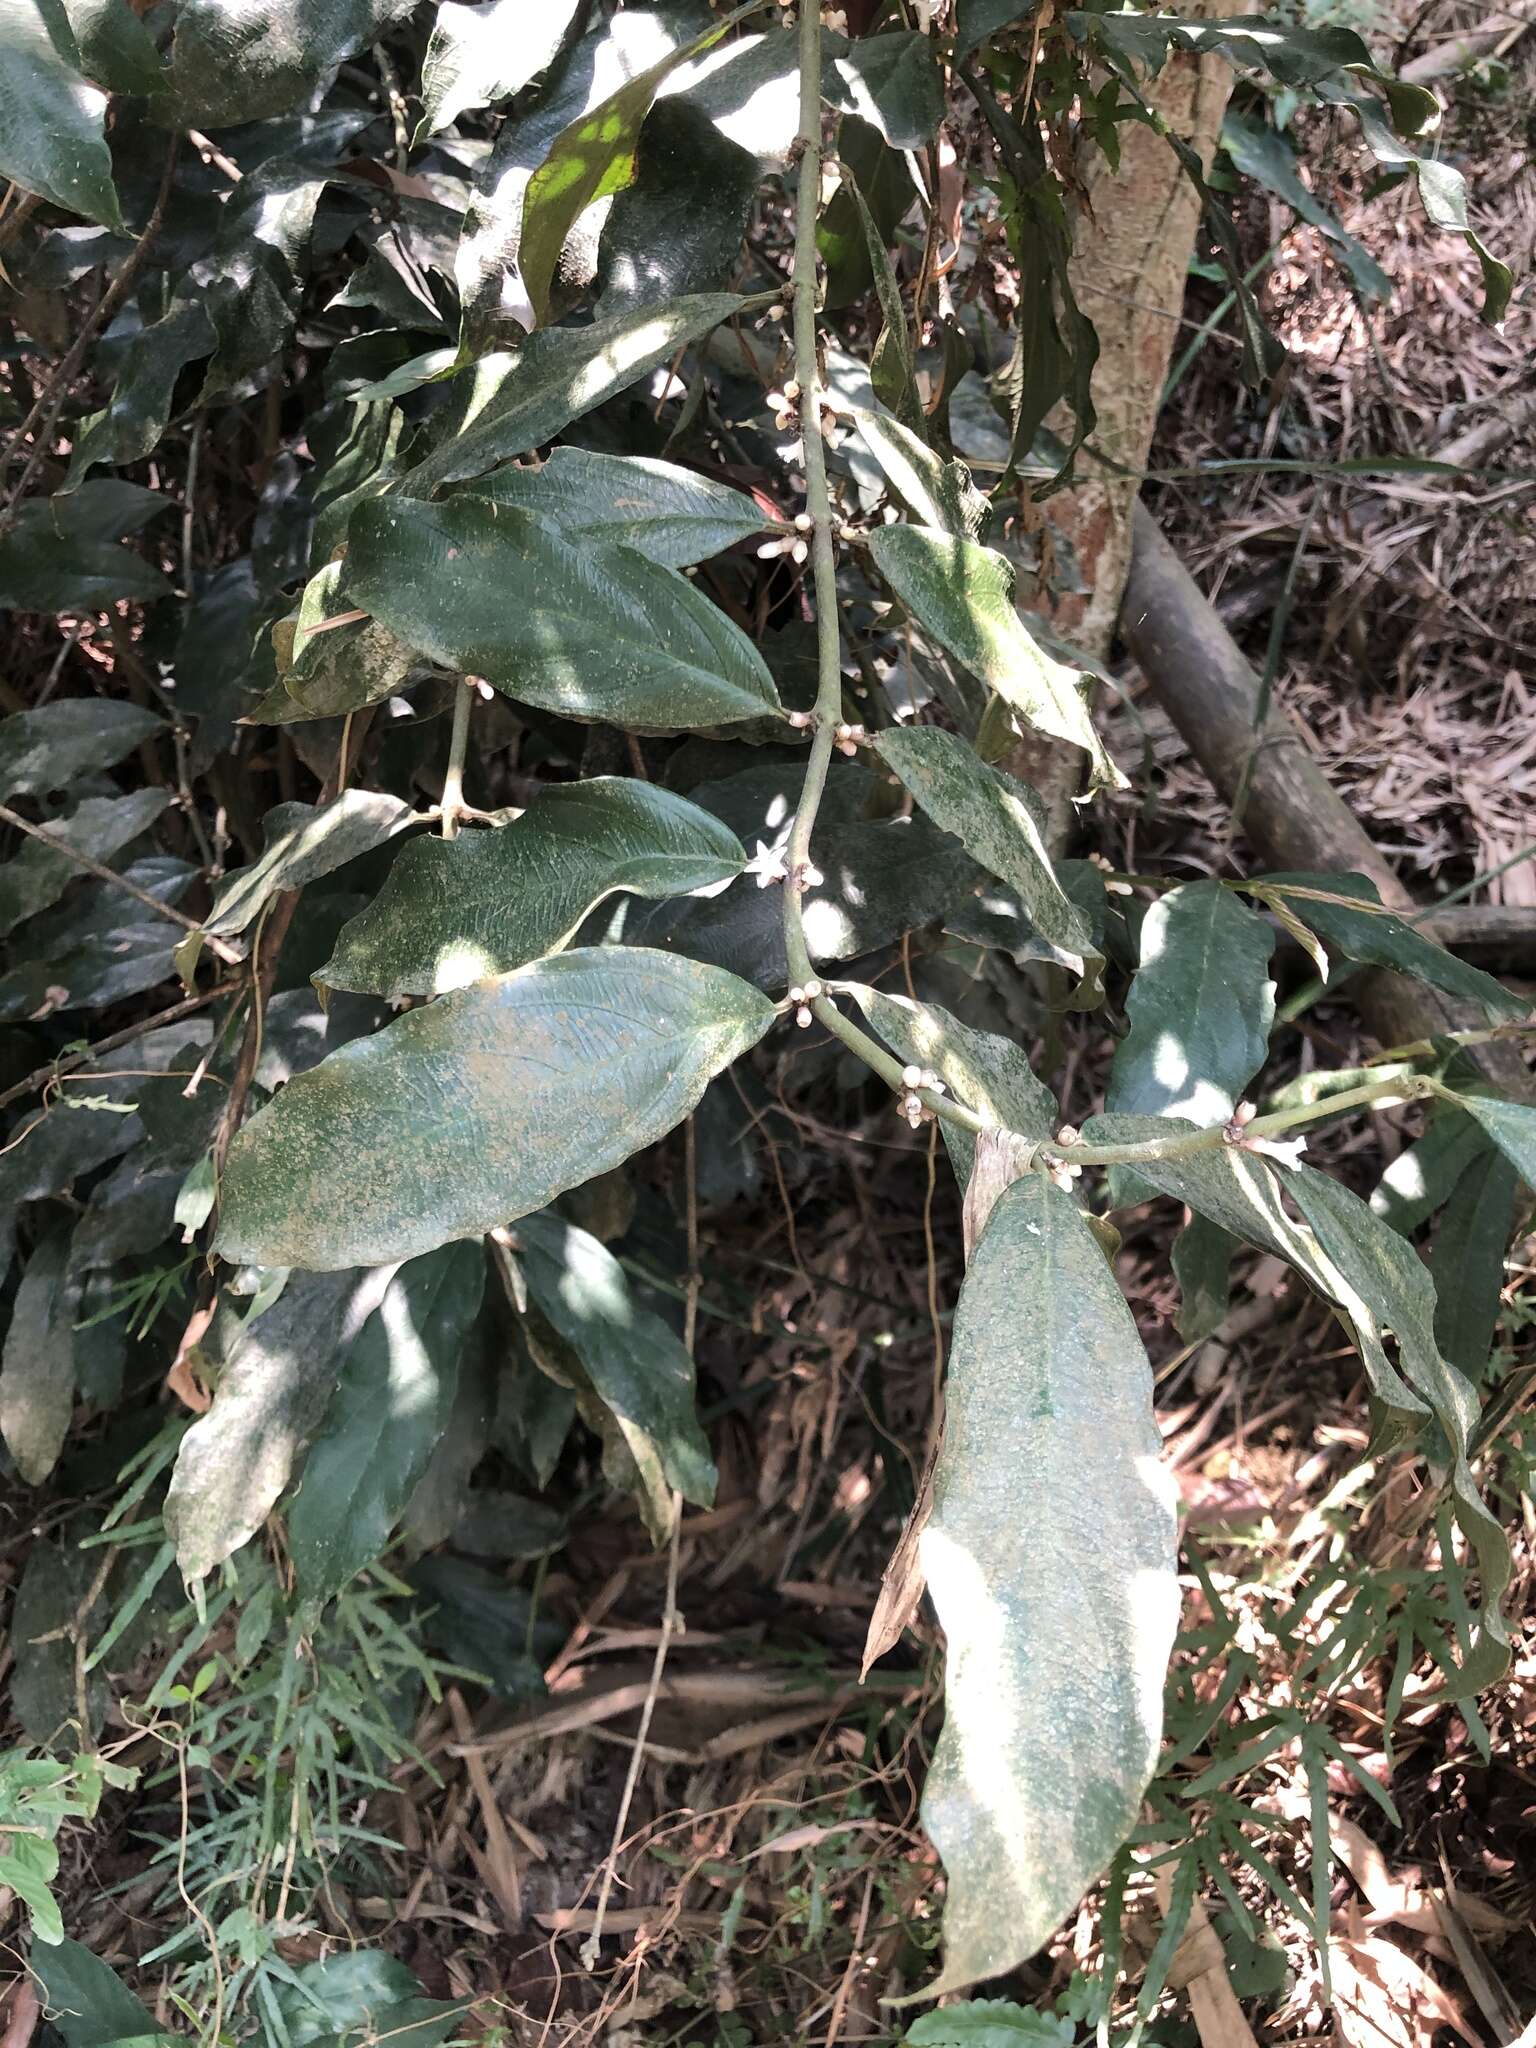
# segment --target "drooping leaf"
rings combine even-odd
[[[1032,923],[1085,979],[1095,981],[1103,962],[1083,914],[1062,889],[1047,852],[1045,809],[1032,790],[1012,776],[981,761],[965,740],[934,727],[909,726],[886,729],[874,741],[878,752],[934,822],[957,837],[976,861],[1009,884],[1018,894]]]
[[[694,1106],[709,1078],[762,1037],[773,1009],[755,989],[717,969],[639,949],[580,949],[450,995],[343,1049],[296,1079],[241,1132],[228,1155],[218,1247],[231,1260],[326,1268],[406,1258],[530,1213],[665,1134]],[[340,1176],[351,1191],[345,1206],[332,1199]]]
[[[555,58],[576,12],[575,0],[552,0],[530,14],[525,0],[485,0],[485,4],[462,4],[462,0],[442,0],[422,65],[421,95],[423,106],[413,139],[416,146],[447,127],[465,110],[494,106],[513,96]]]
[[[119,598],[146,602],[165,594],[171,586],[158,568],[118,542],[119,537],[136,533],[170,504],[162,495],[109,478],[66,496],[27,499],[17,508],[14,523],[0,539],[0,608],[69,613],[99,611]]]
[[[707,112],[684,97],[659,100],[642,126],[633,180],[616,196],[602,228],[597,255],[598,313],[603,318],[649,306],[660,306],[683,295],[725,288],[736,268],[761,180],[757,158],[725,137]]]
[[[680,570],[764,531],[771,522],[751,496],[674,464],[644,457],[611,455],[562,445],[538,468],[508,465],[475,484],[474,495],[526,510],[582,539],[630,549],[663,566]]]
[[[927,528],[895,525],[878,528],[870,537],[870,551],[877,568],[924,630],[990,687],[1026,724],[1082,747],[1089,756],[1093,782],[1123,787],[1124,780],[1095,733],[1081,691],[1082,677],[1044,650],[1014,607],[1014,571],[1005,557],[994,551]]]
[[[164,71],[152,34],[126,0],[64,0],[64,8],[76,47],[75,67],[88,79],[115,94],[151,96],[164,89]]]
[[[1172,1246],[1171,1262],[1182,1300],[1174,1322],[1185,1343],[1198,1343],[1213,1335],[1226,1318],[1230,1306],[1231,1266],[1239,1241],[1218,1225],[1197,1214],[1181,1229]]]
[[[931,141],[944,115],[944,95],[930,38],[916,31],[898,30],[847,40],[830,33],[824,37],[823,97],[842,112],[855,115],[875,129],[890,148],[914,150]]]
[[[66,789],[76,778],[114,766],[138,745],[164,730],[164,721],[153,712],[132,703],[91,698],[58,699],[0,720],[0,795],[7,799],[16,794],[45,794]]]
[[[1011,1970],[1036,1953],[1133,1828],[1160,1748],[1163,1681],[1178,1619],[1173,1487],[1160,1468],[1150,1369],[1133,1321],[1096,1240],[1070,1198],[1032,1172],[1003,1191],[978,1241],[957,1305],[932,1517],[921,1539],[921,1560],[947,1638],[945,1723],[923,1793],[923,1821],[946,1864],[945,1965],[929,1996]]]
[[[124,1984],[112,1968],[80,1943],[67,1939],[31,1956],[29,1965],[39,1981],[50,2020],[69,2048],[110,2048],[113,2043],[154,2041],[165,2038],[146,2009]]]
[[[369,502],[353,516],[345,582],[347,595],[405,641],[450,668],[482,678],[507,694],[563,715],[654,731],[727,723],[781,708],[767,664],[740,628],[684,578],[624,548],[586,544],[527,511],[470,495],[435,504],[397,497]]]
[[[1392,281],[1365,248],[1349,234],[1302,180],[1293,151],[1283,135],[1268,123],[1228,110],[1221,129],[1221,144],[1236,169],[1282,199],[1299,217],[1318,229],[1332,246],[1357,290],[1365,297],[1384,302],[1392,297]]]
[[[179,121],[204,128],[257,120],[303,106],[317,85],[353,52],[375,42],[384,29],[410,11],[412,0],[181,0],[171,56],[171,81]]]
[[[73,492],[96,465],[133,463],[151,453],[166,430],[178,379],[189,364],[211,356],[219,338],[206,306],[199,299],[175,302],[162,318],[135,334],[126,347],[109,404],[82,421],[77,429],[62,490]]]
[[[1454,1189],[1485,1148],[1485,1139],[1474,1121],[1449,1105],[1439,1105],[1423,1136],[1389,1163],[1369,1199],[1371,1210],[1404,1236],[1409,1236],[1449,1199]]]
[[[908,432],[925,443],[928,426],[917,385],[914,352],[899,281],[880,227],[855,178],[847,180],[866,239],[872,278],[883,322],[869,361],[870,383],[876,397]]]
[[[30,835],[19,853],[0,867],[0,934],[5,932],[57,901],[71,882],[79,879],[85,870],[62,849],[67,846],[105,864],[143,834],[165,810],[171,798],[165,789],[153,786],[122,797],[88,798],[65,818],[46,822],[42,828],[56,845],[46,845]]]
[[[351,1346],[288,1515],[289,1543],[301,1596],[318,1607],[344,1589],[354,1576],[383,1552],[428,1463],[451,1414],[465,1339],[481,1304],[486,1254],[479,1244],[461,1241],[401,1266]]]
[[[73,1346],[67,1268],[71,1231],[66,1227],[53,1232],[33,1250],[18,1287],[0,1361],[0,1433],[24,1482],[38,1486],[52,1471],[67,1436],[75,1398]]]
[[[1489,1094],[1472,1094],[1441,1090],[1444,1098],[1467,1113],[1508,1160],[1528,1187],[1536,1187],[1536,1107]]]
[[[232,872],[221,885],[202,930],[207,934],[229,938],[245,931],[278,892],[300,888],[332,872],[359,855],[385,843],[412,824],[415,815],[408,803],[381,792],[348,790],[320,807],[298,802],[277,805],[263,820],[264,850],[252,866]]]
[[[1478,1003],[1493,1017],[1525,1017],[1529,1005],[1492,978],[1429,940],[1395,913],[1384,909],[1375,883],[1355,873],[1286,873],[1259,877],[1261,895],[1272,890],[1283,897],[1299,919],[1319,933],[1331,952],[1358,963],[1396,970],[1413,976],[1450,995]]]
[[[632,384],[740,310],[745,302],[731,293],[694,294],[662,307],[645,306],[578,330],[540,331],[515,352],[487,355],[453,380],[458,399],[442,437],[407,477],[406,488],[421,497],[439,485],[476,476],[551,439],[572,421]]]
[[[217,1384],[213,1403],[183,1437],[166,1497],[164,1518],[184,1578],[201,1579],[254,1536],[286,1487],[298,1454],[319,1425],[367,1297],[370,1277],[343,1271],[291,1276],[274,1304],[243,1322],[225,1305],[214,1323],[209,1346],[217,1355]]]
[[[616,778],[596,778],[544,789],[522,817],[492,832],[465,832],[452,840],[423,836],[402,849],[379,896],[342,932],[334,955],[316,978],[332,987],[373,992],[391,999],[407,993],[434,995],[520,967],[564,947],[594,904],[619,891],[660,899],[728,881],[741,872],[746,856],[732,833],[708,812],[655,785]]]
[[[1500,1309],[1506,1258],[1514,1227],[1519,1182],[1515,1168],[1500,1152],[1483,1145],[1459,1179],[1441,1216],[1430,1263],[1436,1298],[1434,1336],[1447,1361],[1476,1387],[1486,1379]]]
[[[852,415],[858,432],[883,471],[891,487],[913,518],[928,527],[966,541],[977,542],[987,523],[989,508],[987,497],[975,487],[969,469],[961,461],[944,461],[921,437],[887,414],[855,409]]]
[[[1267,974],[1275,936],[1271,927],[1216,881],[1183,884],[1160,897],[1145,914],[1140,931],[1140,964],[1125,1001],[1130,1030],[1116,1048],[1107,1095],[1109,1110],[1182,1117],[1200,1125],[1225,1122],[1266,1058],[1274,1013],[1275,986]]]
[[[103,125],[108,95],[80,75],[65,10],[40,0],[5,0],[0,10],[0,175],[66,211],[113,228],[123,224]]]
[[[531,1299],[578,1361],[583,1382],[576,1395],[595,1397],[635,1470],[640,1508],[654,1537],[661,1541],[670,1530],[670,1491],[675,1488],[696,1505],[713,1503],[716,1474],[694,1407],[694,1367],[688,1352],[663,1320],[634,1301],[623,1268],[598,1239],[552,1215],[531,1215],[518,1226],[515,1239]]]

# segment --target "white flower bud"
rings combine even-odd
[[[823,993],[823,987],[819,980],[813,979],[806,983],[804,991],[806,1001],[813,1001],[821,997]]]
[[[905,1087],[910,1090],[918,1088],[923,1082],[923,1074],[921,1068],[911,1063],[903,1068],[902,1080]]]

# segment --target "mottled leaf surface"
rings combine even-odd
[[[376,40],[382,31],[409,12],[414,0],[180,0],[171,60],[171,81],[180,118],[188,124],[214,127],[283,113],[307,101],[316,86],[348,56]]]
[[[523,816],[498,829],[415,839],[400,851],[383,888],[364,912],[344,928],[332,958],[316,978],[335,988],[373,992],[391,999],[406,993],[434,995],[518,968],[564,947],[593,905],[617,891],[662,899],[733,879],[746,861],[739,841],[720,821],[685,799],[655,785],[620,778],[602,777],[544,789]]]
[[[921,1542],[921,1558],[947,1640],[944,1726],[929,1773],[921,1812],[947,1871],[944,1970],[927,1994],[953,1990],[1013,1968],[1035,1953],[1102,1870],[1135,1824],[1161,1741],[1163,1685],[1179,1612],[1173,1488],[1161,1468],[1148,1360],[1113,1275],[1074,1202],[1038,1174],[1025,1174],[1002,1192],[981,1235],[959,1296],[947,1383],[945,1440],[935,1473],[933,1514]]]
[[[942,459],[920,436],[887,413],[855,409],[853,419],[861,438],[881,467],[892,490],[914,519],[927,527],[968,542],[977,542],[989,519],[989,500],[975,487],[970,471],[962,461]]]
[[[688,581],[626,549],[589,544],[519,508],[470,495],[435,504],[395,497],[360,506],[352,522],[346,581],[349,596],[407,642],[447,666],[483,679],[511,696],[569,717],[610,722],[635,730],[664,730],[726,723],[779,710],[779,698],[764,660],[740,628]]]
[[[90,698],[59,699],[0,720],[0,795],[39,794],[65,789],[75,778],[114,766],[139,744],[164,730],[164,721],[153,712],[131,703]]]
[[[327,804],[317,806],[296,802],[276,806],[263,820],[264,850],[257,862],[225,878],[203,930],[226,938],[245,931],[277,892],[300,888],[330,873],[357,856],[387,842],[411,823],[415,814],[408,803],[382,792],[347,790]]]
[[[1003,555],[955,536],[919,526],[895,525],[876,528],[869,541],[875,565],[922,628],[999,695],[1026,724],[1085,749],[1094,782],[1123,787],[1124,780],[1095,733],[1082,692],[1085,678],[1042,648],[1014,607],[1014,569]]]
[[[691,565],[763,531],[771,522],[751,496],[677,465],[652,458],[604,454],[562,445],[539,467],[506,466],[474,485],[475,495],[531,512],[579,538],[632,549],[653,562],[675,569]]]
[[[229,1151],[218,1247],[228,1259],[323,1269],[406,1258],[524,1216],[664,1135],[692,1109],[710,1078],[764,1035],[774,1013],[764,998],[736,977],[694,962],[638,949],[582,949],[449,995],[342,1049],[295,1080],[242,1131]],[[345,1205],[333,1199],[338,1184],[349,1188]]]
[[[68,1432],[74,1401],[73,1339],[66,1268],[71,1234],[66,1227],[51,1233],[33,1250],[17,1289],[0,1364],[0,1433],[24,1482],[38,1485],[52,1472]]]

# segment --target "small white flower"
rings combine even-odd
[[[775,883],[788,881],[788,870],[783,851],[768,847],[760,838],[756,843],[753,857],[746,863],[744,871],[755,876],[760,890]]]
[[[1273,1158],[1286,1167],[1295,1168],[1300,1166],[1307,1142],[1304,1136],[1290,1139],[1245,1136],[1239,1140],[1241,1148]]]

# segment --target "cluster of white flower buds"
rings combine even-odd
[[[899,1099],[898,1109],[914,1130],[925,1121],[933,1121],[933,1113],[924,1103],[918,1090],[923,1089],[933,1094],[944,1094],[946,1085],[933,1071],[910,1063],[902,1071],[903,1092]]]
[[[1082,1177],[1083,1169],[1081,1165],[1050,1157],[1046,1162],[1047,1171],[1054,1185],[1066,1193],[1073,1193],[1074,1183]],[[1069,1149],[1081,1142],[1081,1134],[1078,1128],[1070,1124],[1065,1124],[1057,1131],[1054,1142],[1058,1147]]]
[[[810,1004],[824,994],[823,987],[819,980],[811,979],[803,986],[792,986],[788,992],[788,1001],[795,1009],[796,1024],[801,1028],[806,1028],[812,1023],[813,1015]]]
[[[795,710],[787,714],[787,721],[795,730],[806,730],[812,727],[815,721],[814,713],[807,710]]]
[[[1108,878],[1104,884],[1106,894],[1112,895],[1129,896],[1135,894],[1131,884],[1116,877],[1113,865],[1102,853],[1095,851],[1088,855],[1089,862]]]
[[[780,431],[786,431],[796,423],[798,415],[798,402],[800,395],[800,387],[797,381],[790,379],[781,390],[770,390],[766,395],[766,402],[773,413],[776,428]]]
[[[835,739],[839,751],[850,758],[856,754],[859,746],[866,743],[868,737],[865,727],[860,723],[840,723],[835,730]]]
[[[1243,1142],[1247,1127],[1257,1115],[1257,1108],[1253,1102],[1244,1100],[1238,1103],[1223,1131],[1224,1141],[1230,1144],[1238,1144]]]
[[[795,536],[772,539],[760,545],[756,551],[757,559],[765,561],[787,555],[797,564],[803,564],[809,558],[809,545],[803,538]]]

